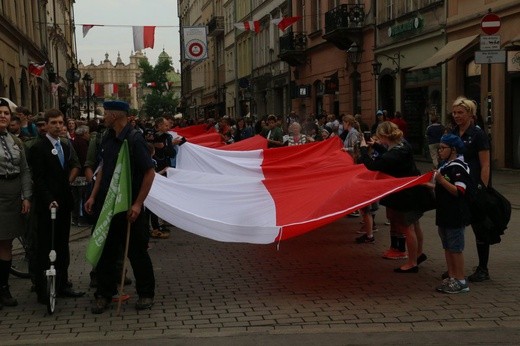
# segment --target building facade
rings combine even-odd
[[[427,153],[427,144],[425,140],[425,131],[429,121],[428,113],[444,114],[446,102],[442,76],[442,68],[436,65],[425,68],[418,66],[446,45],[446,22],[447,2],[442,0],[392,1],[386,1],[376,2],[376,37],[374,50],[375,58],[373,65],[373,72],[377,80],[377,104],[379,109],[387,110],[388,114],[392,115],[399,110],[408,123],[407,138],[414,148],[415,155],[423,155]]]
[[[143,108],[144,102],[144,98],[150,91],[153,86],[149,84],[155,81],[142,81],[142,70],[140,67],[140,61],[147,58],[142,52],[138,51],[130,55],[128,65],[123,62],[119,53],[117,58],[115,64],[109,59],[109,54],[105,53],[105,59],[97,65],[91,60],[90,65],[85,65],[80,60],[78,67],[83,77],[87,74],[92,78],[91,82],[89,102],[87,102],[87,92],[88,88],[84,79],[80,80],[80,94],[81,112],[83,115],[91,113],[106,99],[119,99],[128,102],[132,108],[139,111]],[[181,95],[181,81],[180,72],[173,69],[166,76],[169,91],[173,91],[174,98],[180,99]],[[164,51],[159,56],[157,61],[166,60],[171,61],[171,57]]]
[[[76,57],[73,26],[74,19],[73,10],[74,0],[51,0],[45,1],[30,0],[26,1],[0,1],[0,96],[7,97],[17,104],[28,107],[35,113],[51,107],[59,107],[60,97],[67,100],[67,89],[56,87],[62,82],[66,82],[66,72],[75,65]],[[40,76],[35,76],[28,71],[31,64],[46,65]]]

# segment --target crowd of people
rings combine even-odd
[[[165,116],[145,121],[129,116],[129,105],[121,101],[105,101],[103,119],[83,120],[67,119],[58,109],[50,109],[34,118],[25,106],[12,109],[7,101],[0,99],[0,214],[6,221],[0,231],[0,306],[16,306],[17,302],[9,290],[8,279],[12,256],[12,241],[29,229],[33,234],[33,254],[30,269],[38,302],[46,303],[44,271],[49,265],[48,253],[51,247],[51,231],[50,208],[57,208],[54,244],[57,254],[57,292],[63,297],[80,297],[86,293],[74,289],[68,277],[70,225],[94,225],[108,191],[119,150],[125,138],[130,144],[133,202],[129,211],[114,216],[99,264],[91,274],[96,291],[91,311],[98,314],[109,308],[112,298],[117,292],[117,279],[121,271],[125,224],[130,221],[131,233],[128,257],[133,269],[138,296],[136,309],[150,309],[154,303],[155,281],[152,262],[147,251],[149,238],[169,238],[168,225],[161,225],[158,217],[142,206],[156,174],[164,174],[167,167],[175,167],[176,149],[185,139],[171,136],[170,129],[192,125],[188,120]],[[446,293],[457,293],[470,291],[466,280],[476,282],[489,280],[488,267],[490,244],[477,237],[478,267],[468,278],[464,277],[464,228],[471,223],[470,202],[467,191],[473,188],[486,187],[490,181],[489,143],[486,134],[475,123],[477,105],[472,101],[460,96],[452,105],[452,126],[444,128],[435,114],[430,115],[431,124],[425,131],[435,169],[429,192],[435,192],[436,223],[446,259],[447,270],[437,290]],[[224,143],[233,143],[258,135],[265,137],[270,148],[301,145],[338,136],[344,145],[343,151],[369,170],[380,171],[395,177],[406,177],[420,175],[414,160],[412,146],[406,141],[407,123],[398,111],[393,117],[381,110],[376,112],[376,120],[371,127],[364,123],[361,116],[325,114],[303,118],[292,112],[286,116],[269,115],[262,119],[240,118],[201,119],[209,129],[214,127]],[[408,189],[381,199],[390,225],[390,245],[383,258],[407,260],[404,264],[395,269],[395,273],[418,273],[420,263],[428,259],[423,248],[423,232],[419,221],[423,213],[432,207],[422,207],[415,202],[423,189]],[[380,204],[375,203],[362,209],[363,219],[362,235],[355,240],[361,244],[374,244],[375,216]]]

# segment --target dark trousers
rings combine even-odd
[[[54,246],[52,247],[52,225],[50,211],[49,209],[39,208],[36,213],[37,223],[35,242],[33,245],[35,250],[34,257],[30,266],[36,288],[37,294],[45,294],[46,290],[46,281],[45,270],[50,268],[49,252],[53,247],[56,252],[56,259],[55,263],[56,273],[56,281],[57,291],[63,290],[68,280],[68,268],[70,263],[69,242],[71,216],[70,211],[58,210],[54,224]]]
[[[100,297],[110,298],[117,293],[117,287],[120,282],[121,276],[121,269],[117,263],[120,259],[120,249],[125,247],[127,224],[126,213],[118,213],[112,220],[103,251],[97,266],[96,267],[98,284],[95,296]],[[131,226],[128,255],[133,271],[136,283],[136,291],[140,297],[148,297],[153,298],[155,290],[155,279],[151,259],[148,253],[148,240],[149,242],[148,219],[143,209],[139,216]]]

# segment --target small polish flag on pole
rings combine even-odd
[[[296,16],[294,17],[286,17],[274,19],[271,20],[271,23],[278,26],[278,28],[282,31],[284,31],[293,24],[302,18],[300,16]]]
[[[41,65],[37,64],[33,62],[30,62],[28,68],[29,73],[37,77],[40,77],[42,73],[45,68],[46,62]]]
[[[146,83],[146,86],[151,87],[156,87],[156,82],[150,82]]]
[[[244,21],[246,22],[235,23],[234,26],[238,29],[244,31],[254,31],[255,33],[259,33],[261,28],[260,27],[260,21]]]
[[[137,87],[137,83],[129,83],[128,85],[128,89],[130,89],[136,87]]]
[[[146,48],[154,48],[155,26],[133,26],[133,31],[134,51],[140,51]]]

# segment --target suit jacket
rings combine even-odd
[[[74,168],[80,168],[79,162],[76,154],[73,148],[68,141],[61,140],[61,144],[64,152],[65,164],[62,168],[58,155],[52,153],[54,147],[47,137],[43,137],[30,148],[30,163],[33,175],[35,201],[42,210],[47,210],[52,201],[57,201],[60,209],[64,211],[71,211],[74,205],[69,180],[70,171]]]

